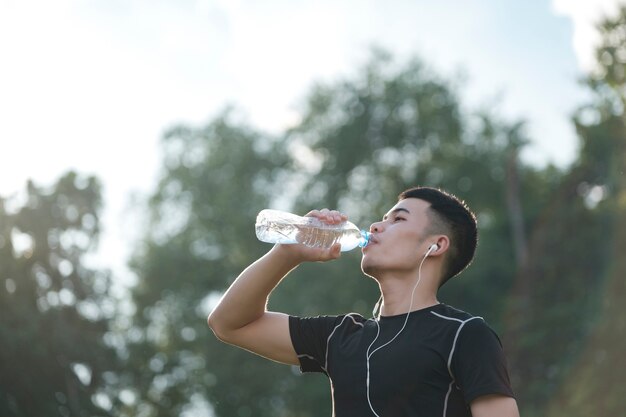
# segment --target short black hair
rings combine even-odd
[[[398,197],[398,201],[410,198],[420,199],[430,203],[429,212],[431,223],[428,233],[437,234],[446,234],[450,240],[450,248],[445,261],[443,274],[440,286],[464,270],[473,260],[478,241],[477,221],[475,216],[465,202],[452,194],[437,188],[425,187],[413,187],[402,192]]]

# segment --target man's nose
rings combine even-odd
[[[383,229],[382,222],[376,222],[370,225],[370,233],[378,233],[382,231]]]

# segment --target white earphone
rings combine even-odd
[[[439,249],[439,245],[435,243],[429,247],[429,248],[426,255],[427,256],[432,252],[437,251]]]
[[[381,297],[376,304],[373,311],[374,318],[377,328],[376,336],[369,346],[366,352],[366,380],[367,398],[370,409],[376,417],[380,417],[373,408],[370,397],[370,357],[377,351],[388,345],[399,336],[406,326],[412,309],[414,296],[415,291],[421,280],[421,269],[424,262],[431,253],[439,249],[439,244],[433,243],[428,250],[421,261],[418,271],[418,279],[412,291],[410,305],[403,325],[396,335],[387,342],[370,352],[370,350],[380,335],[380,325],[377,323],[380,318],[380,310],[377,318],[376,313],[382,300],[382,293]]]

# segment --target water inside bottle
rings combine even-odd
[[[298,225],[297,228],[296,241],[310,247],[321,248],[329,248],[334,244],[342,240],[346,232],[341,230],[333,229],[327,229],[305,225],[306,226]]]

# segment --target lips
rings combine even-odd
[[[364,258],[369,256],[377,252],[377,249],[373,249],[374,246],[378,246],[379,242],[380,243],[378,239],[372,235],[371,235],[368,243],[365,247],[361,248],[361,252]]]
[[[368,244],[362,249],[365,249],[373,245],[375,245],[379,243],[377,237],[372,234],[371,236],[370,234],[370,238]]]

